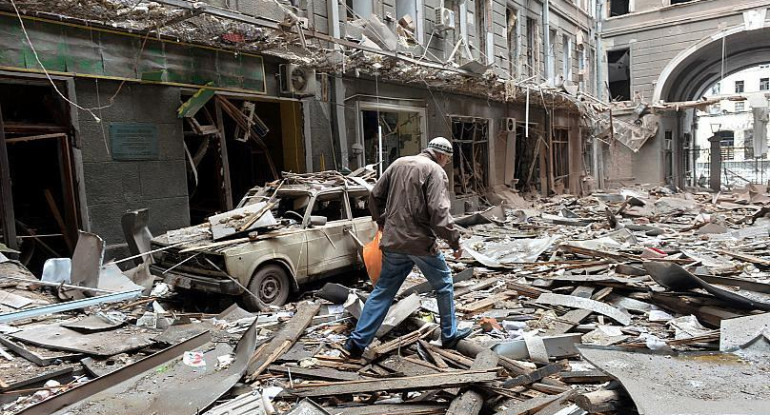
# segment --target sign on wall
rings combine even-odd
[[[112,159],[120,161],[141,160],[156,160],[159,158],[158,137],[158,132],[157,125],[150,123],[138,123],[110,123],[109,131]]]

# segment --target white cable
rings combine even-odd
[[[66,97],[65,95],[61,93],[45,67],[42,63],[24,25],[23,20],[17,7],[14,0],[10,0],[19,21],[23,33],[34,56],[37,63],[41,68],[55,91],[64,101],[81,110],[88,112],[97,122],[101,122],[101,119],[91,110],[80,106]]]

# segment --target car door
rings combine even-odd
[[[355,252],[355,245],[350,236],[346,234],[345,228],[351,226],[347,205],[344,199],[345,192],[341,189],[332,191],[320,193],[314,199],[311,215],[327,217],[327,225],[314,227],[309,224],[306,233],[308,241],[308,273],[311,277],[324,275],[356,264]]]

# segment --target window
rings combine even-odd
[[[609,87],[612,100],[621,101],[630,101],[631,97],[630,90],[630,49],[621,49],[612,51],[607,52],[608,71]]]
[[[572,41],[568,35],[563,35],[562,38],[563,63],[562,72],[564,79],[572,81],[572,62],[573,46]]]
[[[744,91],[744,81],[735,81],[735,93],[743,93]]]
[[[411,110],[407,108],[399,107],[394,104],[385,105],[383,104],[361,103],[361,122],[360,126],[364,151],[359,165],[378,164],[380,160],[378,152],[380,148],[379,134],[382,134],[382,168],[383,172],[394,160],[400,157],[419,154],[423,146],[425,124],[424,109],[415,108]]]
[[[747,159],[752,159],[755,157],[754,152],[753,133],[753,129],[747,129],[743,131],[744,136],[743,147],[744,155],[744,159],[749,160]]]
[[[760,78],[759,89],[761,91],[765,91],[770,90],[770,78]]]
[[[365,191],[362,192],[358,191],[348,191],[349,201],[351,210],[352,218],[357,218],[371,216],[368,204],[369,198],[369,193]]]
[[[730,160],[734,160],[734,131],[718,131],[715,135],[721,138],[720,142],[721,150],[721,160],[726,161]]]
[[[527,18],[527,76],[533,76],[537,74],[539,51],[535,49],[538,44],[538,24],[536,20],[531,18]]]
[[[609,11],[609,17],[624,15],[630,13],[630,0],[610,0],[608,9]]]
[[[481,118],[465,117],[452,117],[452,132],[454,151],[453,157],[454,187],[455,195],[464,195],[477,194],[482,195],[486,193],[488,158],[487,154],[489,135],[489,120]]]
[[[336,221],[348,218],[342,197],[344,192],[336,191],[335,192],[320,194],[317,197],[310,215],[315,216],[322,216],[326,217],[328,222]]]
[[[479,49],[478,59],[486,64],[492,64],[493,55],[489,50],[489,46],[493,46],[489,42],[488,35],[489,31],[488,24],[489,22],[487,12],[487,0],[476,0],[475,20],[476,24]]]
[[[743,102],[736,102],[735,105],[735,112],[741,112],[745,110],[745,103]]]
[[[546,63],[547,65],[545,74],[547,79],[552,80],[555,76],[555,69],[554,65],[556,50],[556,44],[557,34],[556,30],[550,29],[548,33],[549,33],[548,45]]]
[[[688,3],[696,0],[670,0],[670,4],[672,5],[679,4]]]
[[[373,5],[372,0],[346,0],[347,20],[355,20],[361,18],[369,18],[373,11]]]
[[[398,21],[406,16],[410,18],[413,23],[407,27],[412,33],[415,39],[418,43],[422,43],[423,33],[423,25],[422,20],[423,18],[422,13],[423,0],[396,0],[396,20]]]
[[[507,38],[509,49],[509,70],[511,78],[518,78],[520,69],[519,68],[519,46],[520,42],[518,18],[518,14],[516,10],[509,7],[506,11],[506,20],[507,24],[506,28]]]
[[[553,154],[554,164],[553,168],[554,180],[563,179],[567,178],[569,175],[569,153],[568,130],[559,128],[555,129],[552,141],[553,145]]]

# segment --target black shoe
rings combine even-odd
[[[450,339],[445,339],[447,340],[442,339],[442,349],[455,349],[459,341],[468,337],[472,333],[472,329],[467,328],[465,329],[458,329],[455,335]]]
[[[350,338],[344,343],[344,348],[348,353],[349,357],[353,359],[360,359],[363,354],[365,349],[360,347],[354,343]]]

